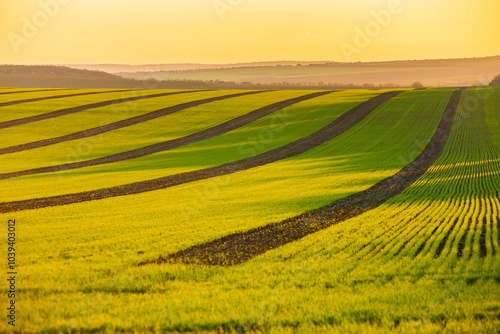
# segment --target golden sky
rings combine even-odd
[[[478,57],[500,54],[500,1],[496,0],[231,0],[18,0],[14,1],[0,0],[0,36],[0,63],[19,64],[71,64],[116,63],[140,64],[157,63],[225,63],[279,60],[311,60],[360,61],[410,59]]]

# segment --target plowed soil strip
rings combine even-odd
[[[180,138],[159,143],[133,150],[99,158],[78,162],[39,168],[4,174],[0,174],[0,180],[21,176],[55,172],[110,163],[137,158],[156,153],[165,151],[218,136],[248,124],[268,115],[297,103],[330,93],[329,90],[324,92],[318,92],[278,102],[258,109],[251,112],[208,129]]]
[[[188,108],[199,106],[199,105],[231,98],[266,92],[268,91],[250,91],[246,92],[228,95],[193,101],[161,109],[142,115],[134,117],[102,126],[62,136],[14,146],[0,149],[0,154],[4,154],[18,152],[73,140],[94,136],[121,128],[130,126],[169,115],[173,113],[181,111]],[[181,93],[164,93],[168,95],[179,94]]]
[[[0,95],[14,94],[29,93],[41,92],[48,91],[57,91],[61,89],[42,89],[40,90],[29,90],[17,91],[1,92]],[[64,88],[63,90],[65,90]]]
[[[3,122],[0,123],[0,129],[2,129],[39,121],[84,111],[85,110],[97,108],[111,105],[159,97],[195,92],[201,91],[199,90],[193,90],[189,91],[181,91],[139,96],[112,100],[94,103],[70,108],[62,109],[51,112],[29,117]],[[7,150],[10,148],[6,148],[7,152],[5,153],[12,153]],[[72,96],[78,96],[81,94],[70,95]],[[88,95],[86,92],[80,95]],[[59,96],[62,97],[66,97],[71,96],[69,95],[65,96]],[[16,145],[11,148],[17,147]]]
[[[486,257],[487,253],[486,237],[487,229],[487,216],[483,217],[483,224],[481,229],[481,233],[479,243],[480,257]]]
[[[62,98],[71,97],[82,96],[99,94],[108,93],[113,93],[129,91],[131,90],[110,90],[108,91],[91,92],[72,94],[62,95],[52,96],[42,97],[29,99],[6,102],[0,103],[0,107],[9,106],[23,103],[34,102],[45,100],[57,99]],[[0,124],[0,128],[4,128],[1,125],[6,122],[2,122],[4,123],[0,123]]]
[[[399,194],[422,176],[441,154],[449,136],[463,88],[454,92],[445,110],[441,121],[431,140],[417,158],[394,175],[383,180],[368,189],[332,203],[326,206],[286,220],[244,232],[230,235],[217,240],[189,248],[159,259],[140,264],[174,262],[180,262],[190,264],[217,265],[227,266],[240,264],[268,251],[287,244],[378,207],[388,200]]]
[[[396,91],[382,94],[358,105],[315,133],[283,146],[256,156],[218,166],[150,180],[90,191],[29,200],[0,203],[0,213],[12,212],[64,205],[133,194],[137,194],[171,187],[187,183],[219,176],[230,174],[271,163],[298,155],[322,144],[349,130],[383,103],[401,92]]]

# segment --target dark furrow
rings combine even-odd
[[[500,249],[500,218],[498,215],[497,217],[497,232],[498,230],[497,237],[497,244]]]
[[[241,96],[260,93],[266,91],[253,91],[251,92],[247,92],[193,101],[161,109],[142,115],[123,120],[98,127],[62,136],[14,146],[0,149],[0,154],[13,153],[38,148],[63,142],[85,138],[97,135],[150,120],[168,115],[182,110],[203,104]],[[192,93],[196,91],[188,91]],[[170,96],[173,93],[169,93]]]
[[[314,133],[278,148],[252,157],[213,167],[150,180],[90,191],[28,200],[0,203],[0,213],[10,212],[56,206],[95,200],[119,196],[142,193],[171,187],[196,181],[234,173],[257,167],[281,160],[299,155],[332,139],[342,134],[354,126],[384,102],[397,95],[401,91],[395,91],[382,94],[360,104],[342,115],[321,129]]]
[[[444,221],[444,218],[435,228],[428,237],[424,240],[417,250],[413,257],[414,258],[415,258],[422,252],[425,247],[427,243],[430,239],[435,233]]]
[[[407,233],[412,235],[411,236],[411,237],[403,243],[394,255],[394,256],[398,256],[406,247],[413,239],[416,235],[420,234],[420,232],[424,230],[426,226],[426,225],[421,226],[418,230],[417,232],[412,234],[413,230],[414,230],[419,226],[417,225],[416,225]]]
[[[497,244],[500,249],[500,216],[498,214],[498,210],[500,210],[500,208],[498,208],[497,211],[496,222],[497,220]],[[500,199],[498,190],[496,190],[496,196],[497,200],[499,197]],[[500,110],[499,113],[500,115]]]
[[[140,264],[172,262],[179,262],[191,264],[218,265],[230,266],[242,263],[268,251],[295,241],[316,232],[354,217],[379,206],[391,198],[399,194],[425,173],[441,154],[451,130],[462,92],[464,88],[454,92],[446,108],[441,121],[432,138],[428,144],[416,159],[394,175],[383,180],[366,190],[334,202],[326,206],[280,222],[271,224],[244,232],[232,234],[216,240],[189,248],[156,260],[145,262]]]
[[[441,254],[444,249],[444,248],[449,237],[453,231],[459,220],[459,218],[457,217],[452,225],[438,246],[438,247],[434,256],[434,258],[438,258]]]
[[[457,255],[458,257],[462,257],[464,248],[465,248],[465,244],[468,233],[472,224],[472,217],[470,217],[466,228],[463,235],[460,240],[458,244],[458,248]]]
[[[377,240],[391,231],[395,226],[391,226],[391,227],[386,229],[383,233],[379,234],[378,236],[361,246],[354,254],[356,254],[360,252],[365,248],[373,243]],[[389,221],[396,217],[397,216],[403,213],[403,211],[401,211],[397,213],[388,218]]]
[[[310,99],[331,93],[331,91],[318,92],[278,102],[258,109],[208,129],[180,138],[159,143],[136,149],[107,156],[79,162],[70,163],[15,172],[10,173],[0,174],[0,180],[27,175],[56,172],[104,164],[138,158],[156,153],[165,151],[218,136],[248,124],[268,115],[297,103]],[[179,111],[179,107],[175,106],[171,110]],[[112,128],[117,130],[118,126]],[[183,110],[187,106],[182,106]]]
[[[403,228],[408,225],[414,220],[420,216],[431,204],[429,203],[427,206],[411,218],[410,219],[406,224],[402,224],[394,231],[395,235],[394,236],[390,241],[386,243],[379,249],[378,249],[376,253],[378,253],[385,248],[387,244],[388,244],[398,236],[400,234],[395,234]],[[391,228],[380,235],[369,243],[360,248],[358,251],[359,252],[367,246],[377,239],[381,237],[386,233],[392,230],[392,228]],[[401,247],[398,252],[394,256],[398,255],[399,253],[405,247]],[[374,249],[373,249],[368,253],[364,255],[366,256],[371,253]],[[412,230],[416,228],[416,226],[411,229],[409,233],[411,233]],[[404,243],[406,245],[411,239]],[[397,214],[404,213],[404,210]],[[380,243],[376,245],[378,246]],[[392,216],[391,218],[388,219],[392,219]]]
[[[0,92],[0,95],[15,94],[28,93],[32,93],[48,91],[57,91],[60,89],[42,89],[40,90],[31,90],[25,91],[27,90],[21,91],[14,91],[4,92]],[[67,89],[62,89],[65,90]]]
[[[62,109],[47,113],[9,121],[3,122],[0,123],[0,129],[2,129],[16,126],[53,118],[75,113],[90,109],[102,107],[117,104],[158,97],[188,93],[194,92],[198,92],[201,90],[192,90],[190,91],[186,91],[172,92],[141,96],[124,98],[94,103],[70,108]],[[23,147],[33,143],[27,143],[29,144],[15,146],[6,148],[0,150],[0,154],[11,153],[24,150]],[[72,96],[78,96],[78,94]],[[81,95],[87,95],[86,93]],[[65,97],[71,96],[69,95]],[[36,143],[40,142],[33,142]]]
[[[395,240],[404,232],[397,233],[400,231],[406,226],[410,224],[411,222],[417,218],[423,213],[430,207],[432,203],[430,202],[429,202],[426,207],[413,216],[406,224],[403,224],[394,231],[394,236],[386,243],[389,243]],[[404,243],[396,252],[393,256],[395,256],[399,255],[406,246],[412,239],[414,237],[412,237]],[[413,225],[415,226],[406,234],[411,234],[411,233],[414,229],[418,227],[418,223],[417,225]]]
[[[62,98],[71,97],[82,96],[100,94],[107,93],[120,92],[131,91],[128,89],[126,90],[114,90],[104,91],[94,92],[80,93],[63,95],[53,96],[34,98],[30,99],[20,100],[13,101],[0,103],[0,107],[9,106],[23,103],[34,102],[45,100],[57,99]],[[4,122],[0,123],[0,129],[5,127],[1,126],[7,122]]]
[[[475,221],[475,222],[472,235],[471,234],[470,248],[469,259],[471,259],[473,255],[474,251],[473,244],[474,246],[475,237],[477,230],[477,229],[479,222],[479,216]]]
[[[460,231],[466,222],[465,223],[465,219],[461,219],[459,218],[460,223],[457,229],[457,232],[453,237],[450,244],[451,246],[446,256],[450,256],[453,250],[453,245],[457,239],[459,235]],[[466,210],[464,211],[463,212],[461,216],[465,218],[467,217],[467,213],[471,211],[469,210],[473,210],[472,205],[472,201],[468,201],[468,206]],[[457,191],[457,193],[460,193],[460,191]]]
[[[487,219],[485,215],[483,218],[483,224],[481,228],[482,229],[481,232],[479,243],[479,247],[480,255],[481,258],[486,257],[487,253],[486,241],[487,223]]]
[[[340,249],[328,255],[330,256],[326,257],[329,258],[334,257],[332,256],[339,253],[343,253],[345,251],[351,246],[356,243],[357,240],[354,240],[348,244]]]
[[[490,221],[490,242],[492,250],[492,256],[495,256],[496,254],[496,248],[494,244],[494,236],[493,238],[494,230],[494,219],[493,212],[491,212]],[[493,203],[492,204],[493,206]]]

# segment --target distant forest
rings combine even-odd
[[[230,82],[215,80],[206,81],[196,80],[161,80],[151,79],[141,80],[124,78],[116,75],[100,71],[75,69],[62,66],[56,66],[36,65],[32,66],[14,65],[0,65],[0,87],[50,88],[116,88],[151,89],[316,89],[333,89],[366,88],[370,89],[377,88],[403,88],[400,86],[391,84],[385,85],[377,85],[369,84],[363,85],[329,84],[315,85],[282,83],[270,84],[258,84]]]

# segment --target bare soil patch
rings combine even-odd
[[[234,173],[296,156],[322,144],[349,130],[379,106],[402,91],[394,91],[382,94],[360,104],[342,115],[317,132],[281,147],[252,157],[214,167],[183,173],[150,180],[90,191],[28,200],[0,203],[0,213],[11,212],[63,205],[141,193],[167,188],[196,181]]]
[[[108,91],[91,92],[83,93],[71,94],[54,96],[50,96],[35,98],[20,100],[6,102],[0,103],[0,107],[9,106],[24,103],[41,101],[46,100],[56,99],[69,97],[82,96],[100,94],[116,92],[120,92],[129,91],[131,90],[110,90]],[[3,124],[8,122],[4,122],[0,123],[0,129],[3,128],[10,127],[8,126],[3,126],[5,125]]]
[[[79,168],[104,164],[142,157],[148,155],[169,150],[178,147],[215,137],[236,129],[297,103],[320,96],[331,93],[331,91],[324,91],[310,94],[278,102],[258,109],[251,112],[208,129],[180,138],[155,144],[148,146],[103,157],[89,160],[33,169],[10,173],[0,174],[0,180],[21,176],[64,171]],[[119,122],[93,129],[93,133],[113,130],[121,127],[141,123],[140,118],[137,118],[133,123],[128,120]],[[71,140],[90,135],[90,130],[85,131],[62,137],[58,140]],[[192,106],[192,103],[180,105],[169,108],[157,115],[162,115],[166,113],[176,112]],[[213,99],[206,99],[204,103],[213,102]],[[51,144],[58,142],[57,139],[51,139]],[[235,96],[226,96],[218,99],[224,99]],[[197,105],[201,104],[202,101],[195,101]]]
[[[368,189],[332,203],[323,207],[283,221],[240,233],[236,233],[204,244],[200,244],[156,260],[141,264],[153,263],[178,262],[190,264],[194,264],[228,266],[240,264],[268,251],[298,240],[306,236],[354,217],[380,206],[388,200],[398,195],[412,184],[428,170],[441,154],[451,131],[463,88],[454,92],[443,114],[442,119],[430,141],[417,158],[394,175],[383,180]]]
[[[0,123],[0,129],[21,125],[29,123],[48,119],[84,111],[85,110],[97,108],[116,104],[129,102],[146,99],[194,92],[198,92],[199,90],[193,91],[185,91],[164,93],[125,98],[106,101],[84,105],[70,108],[62,109],[51,112],[29,117],[3,122]],[[75,96],[80,96],[93,94],[97,93],[83,93],[79,94],[42,98],[41,99],[23,100],[26,102],[31,102],[56,98]],[[0,154],[16,152],[16,149],[23,150],[17,146],[12,147],[0,150]],[[107,93],[112,92],[123,92],[121,91],[107,91]]]

